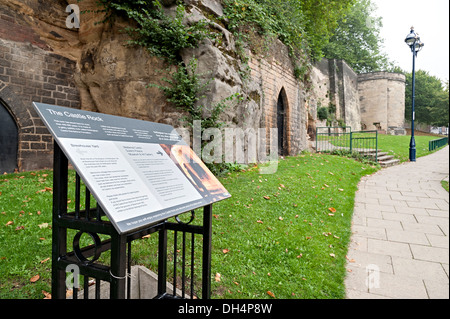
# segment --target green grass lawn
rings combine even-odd
[[[232,174],[220,179],[234,197],[214,206],[212,268],[213,298],[272,298],[268,292],[279,298],[345,298],[344,280],[347,248],[351,234],[350,227],[357,184],[363,175],[371,174],[378,169],[349,159],[335,156],[306,154],[301,156],[288,158],[280,161],[278,172],[273,175],[260,175],[257,169]],[[42,291],[50,292],[52,174],[51,170],[7,175],[0,176],[0,298],[44,298]],[[154,268],[155,257],[156,235],[150,240],[137,241],[133,248],[133,261]],[[214,280],[216,273],[221,275],[220,283]],[[29,280],[37,275],[39,279],[35,283]],[[75,197],[70,192],[69,199]]]
[[[232,175],[222,180],[225,187],[232,191],[233,198],[216,206],[215,213],[218,217],[213,226],[213,273],[221,273],[221,282],[212,284],[216,297],[231,298],[269,298],[268,290],[278,298],[345,298],[344,280],[347,249],[351,233],[350,229],[354,203],[354,197],[358,182],[363,175],[372,174],[376,169],[353,160],[335,156],[319,155],[305,155],[281,161],[278,172],[273,175],[264,176],[255,171]]]
[[[374,173],[379,168],[342,157],[320,154],[305,154],[295,157],[289,157],[280,161],[277,173],[272,175],[261,175],[256,168],[222,177],[221,181],[233,197],[214,206],[212,253],[212,298],[249,298],[253,299],[272,298],[345,298],[344,287],[346,256],[351,233],[351,222],[357,185],[362,176]],[[0,298],[27,298],[40,299],[44,297],[43,291],[50,292],[51,276],[51,249],[52,171],[38,171],[0,176]],[[156,270],[157,235],[152,235],[150,239],[133,242],[132,258],[134,264],[141,264]],[[380,135],[380,149],[391,152],[404,161],[408,159],[409,137]],[[417,157],[428,154],[428,141],[435,137],[417,136]],[[73,205],[74,191],[69,189],[69,207]],[[216,274],[220,274],[220,281],[215,280]]]
[[[395,156],[395,158],[400,159],[401,162],[409,161],[409,148],[411,137],[410,135],[404,136],[396,136],[379,134],[378,136],[379,140],[378,145],[381,150]],[[425,156],[433,152],[429,152],[429,141],[441,138],[437,136],[422,136],[418,135],[420,136],[415,136],[417,157]]]
[[[52,195],[52,171],[41,171],[0,176],[0,298],[43,298],[42,290],[50,292],[50,274],[51,260],[47,260],[51,255],[51,217]],[[39,280],[32,284],[29,279],[37,275],[41,276]]]

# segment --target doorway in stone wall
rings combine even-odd
[[[279,156],[284,156],[288,155],[287,127],[287,97],[284,88],[280,92],[277,103],[277,118],[278,140],[278,152]]]
[[[0,174],[5,172],[10,173],[14,172],[17,167],[18,137],[18,128],[16,123],[14,119],[6,107],[6,106],[0,98]]]

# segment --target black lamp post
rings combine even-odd
[[[415,132],[414,134],[415,126],[414,124],[415,120],[415,62],[418,52],[423,48],[424,44],[420,41],[420,37],[414,31],[414,27],[411,27],[410,33],[405,40],[406,44],[410,47],[413,54],[413,62],[412,85],[412,120],[411,131],[410,154],[410,158],[411,163],[416,161],[416,153]]]

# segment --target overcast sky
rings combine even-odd
[[[381,31],[381,36],[385,39],[384,46],[384,50],[388,55],[391,61],[393,61],[404,70],[408,72],[412,72],[412,54],[404,41],[410,30],[413,25],[425,45],[421,52],[419,52],[416,62],[416,69],[424,70],[437,77],[443,80],[449,80],[449,0],[371,0],[378,8],[376,15],[383,18],[383,27]]]

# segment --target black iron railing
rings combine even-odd
[[[348,152],[357,152],[363,156],[367,156],[376,161],[378,160],[378,131],[359,131],[353,132],[351,127],[316,127],[316,152],[333,152],[337,151]]]
[[[429,151],[433,151],[448,144],[448,137],[444,138],[433,140],[429,142]]]

